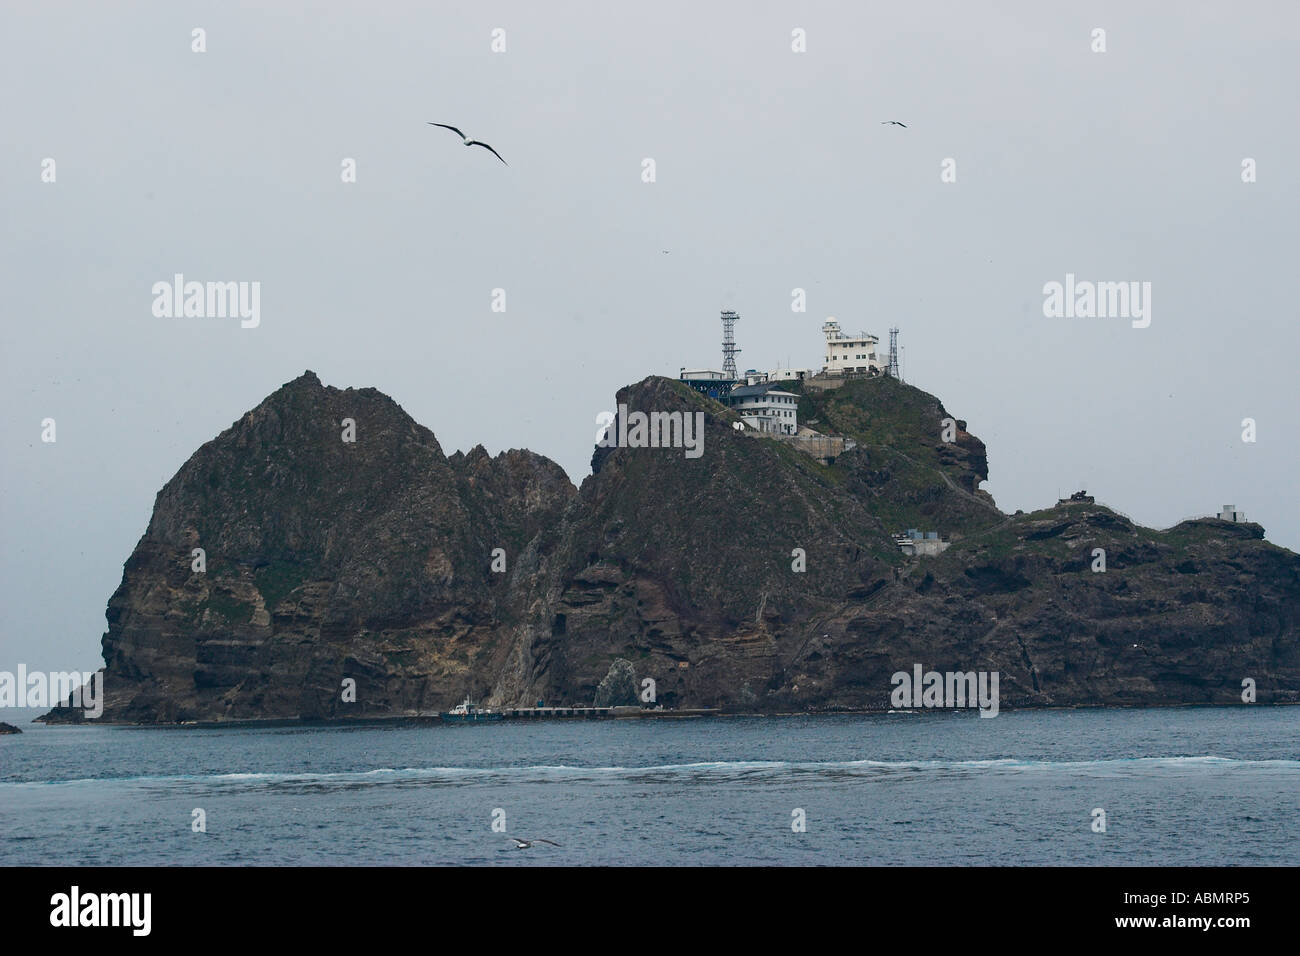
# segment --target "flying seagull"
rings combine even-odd
[[[907,128],[906,125],[898,121],[882,121],[880,125],[895,125],[899,126],[903,128]]]
[[[465,146],[480,146],[491,152],[506,165],[508,164],[490,145],[483,142],[467,138],[463,132],[455,127],[449,125],[429,122],[428,125],[433,125],[437,127],[445,128],[454,132],[461,137]]]
[[[559,844],[546,839],[522,840],[517,838],[509,837],[516,845],[516,849],[528,849],[539,843],[550,844],[548,845],[559,847]]]

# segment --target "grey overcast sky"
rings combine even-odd
[[[899,325],[909,381],[934,393],[988,445],[991,492],[1004,510],[1043,508],[1083,484],[1103,502],[1154,528],[1236,504],[1276,542],[1297,550],[1296,247],[1300,7],[1294,3],[788,2],[521,3],[5,2],[0,13],[0,265],[4,371],[0,670],[98,668],[105,607],[161,487],[196,449],[307,367],[329,385],[380,388],[436,433],[445,450],[526,447],[559,461],[577,484],[587,474],[596,423],[620,386],[685,366],[719,366],[720,308],[737,310],[741,367],[820,366],[825,318],[882,336]],[[190,280],[261,282],[261,326],[244,330],[237,319],[155,318],[151,286],[178,273]],[[1151,326],[1138,330],[1125,318],[1044,318],[1043,285],[1066,277],[1152,283]],[[509,167],[426,122],[448,122],[497,147]],[[40,441],[45,417],[57,420],[57,443]],[[1257,420],[1258,442],[1241,441],[1245,417]],[[807,312],[791,311],[794,288],[807,289]],[[356,159],[357,182],[340,181],[344,159]],[[956,160],[957,182],[940,181],[944,159]],[[206,30],[206,53],[192,52],[193,29]],[[1241,181],[1245,158],[1256,160],[1257,182]],[[806,53],[791,50],[794,29],[806,30]],[[641,181],[644,158],[656,161],[656,182]],[[495,288],[506,290],[506,312],[490,309]],[[505,30],[506,52],[492,52],[493,29]],[[1093,29],[1105,29],[1105,53],[1093,52]],[[41,182],[44,159],[55,160],[55,182]]]

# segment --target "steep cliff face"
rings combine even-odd
[[[468,693],[497,704],[620,697],[649,677],[662,704],[770,711],[888,707],[892,673],[911,669],[1000,671],[1003,706],[1236,702],[1245,678],[1255,680],[1260,701],[1300,700],[1300,557],[1263,541],[1261,528],[1207,520],[1152,532],[1101,506],[1073,505],[1028,515],[1004,516],[978,484],[988,476],[985,446],[945,410],[935,397],[887,378],[801,396],[800,415],[822,431],[854,438],[859,447],[826,466],[775,440],[739,434],[734,413],[675,382],[653,377],[619,392],[618,402],[634,411],[702,415],[703,443],[698,458],[681,447],[600,447],[579,491],[553,462],[527,451],[444,455],[434,436],[376,390],[325,388],[310,372],[281,388],[193,456],[159,494],[148,529],[130,558],[107,613],[105,720],[157,721],[368,716],[442,710]],[[889,535],[907,526],[942,531],[954,544],[936,558],[904,558]],[[1105,571],[1093,571],[1097,548],[1106,550]],[[196,548],[205,551],[206,570],[193,570]]]
[[[1260,702],[1300,701],[1300,557],[1263,541],[1261,529],[1211,520],[1186,522],[1161,534],[1140,527],[1100,505],[1074,505],[1016,517],[985,533],[969,535],[940,556],[907,562],[900,576],[865,605],[847,604],[789,669],[791,680],[774,695],[795,704],[833,707],[886,706],[889,675],[920,662],[927,670],[999,671],[1003,706],[1132,705],[1240,702],[1245,679],[1254,681]],[[1100,570],[1098,548],[1105,552],[1105,570]]]
[[[807,391],[800,399],[799,420],[820,431],[852,438],[859,447],[835,462],[845,472],[849,490],[869,503],[872,510],[895,531],[912,529],[967,533],[999,523],[1004,517],[989,494],[978,487],[989,476],[985,444],[966,430],[966,422],[951,415],[937,398],[889,377],[849,381],[840,388],[823,392]]]
[[[1004,516],[977,486],[988,475],[984,445],[957,420],[946,442],[942,423],[951,417],[934,397],[890,379],[859,381],[834,392],[806,395],[801,405],[824,431],[856,438],[860,447],[825,467],[773,440],[736,435],[729,412],[674,383],[651,378],[617,396],[630,409],[706,409],[705,454],[693,462],[666,448],[602,449],[569,514],[550,588],[551,627],[535,629],[532,672],[497,686],[502,701],[524,684],[546,696],[590,700],[615,660],[630,660],[639,680],[652,679],[664,704],[768,710],[888,708],[892,674],[902,670],[999,671],[1001,697],[1006,706],[1239,702],[1244,678],[1255,680],[1260,701],[1300,700],[1300,557],[1262,541],[1262,529],[1210,520],[1186,523],[1163,533],[1140,528],[1103,506],[1074,505],[1025,516]],[[939,557],[904,559],[889,535],[908,526],[943,531],[954,544]],[[1106,550],[1106,569],[1094,571],[1096,547]],[[795,570],[794,547],[806,552],[804,570]]]
[[[122,583],[108,603],[108,633],[104,636],[106,715],[114,719],[171,720],[376,714],[435,706],[460,693],[482,691],[501,664],[522,611],[528,565],[514,560],[543,529],[554,525],[575,491],[560,467],[524,450],[491,458],[481,449],[447,459],[434,436],[378,391],[327,388],[310,372],[284,386],[194,455],[159,493],[148,529],[126,565]],[[492,572],[492,552],[499,547],[508,554],[507,573]],[[205,551],[206,570],[195,572],[193,550]],[[356,681],[355,701],[345,699],[343,681]]]
[[[689,459],[681,448],[628,447],[601,449],[562,530],[558,559],[553,566],[547,604],[552,610],[533,647],[534,670],[525,677],[545,697],[590,699],[616,658],[630,659],[640,679],[655,679],[658,701],[671,705],[709,701],[760,707],[781,677],[784,661],[816,622],[834,614],[848,600],[865,600],[891,577],[897,549],[865,501],[846,491],[844,475],[774,440],[737,434],[732,425],[739,420],[728,410],[677,383],[653,377],[619,392],[616,400],[633,412],[703,415],[704,437],[701,456]],[[509,697],[515,686],[505,685],[498,696]]]

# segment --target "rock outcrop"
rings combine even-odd
[[[375,389],[328,389],[310,372],[284,386],[195,454],[157,496],[154,513],[107,608],[105,720],[149,722],[396,715],[445,709],[468,694],[494,704],[623,700],[638,681],[653,680],[658,704],[768,711],[888,708],[892,673],[913,668],[999,671],[1003,706],[1241,702],[1243,680],[1253,681],[1260,702],[1300,700],[1300,557],[1263,540],[1262,528],[1206,519],[1157,533],[1099,505],[1077,504],[1007,517],[979,487],[988,470],[986,448],[932,396],[886,377],[801,396],[800,419],[827,433],[853,438],[858,447],[826,466],[779,441],[736,433],[733,412],[671,380],[651,377],[618,393],[628,409],[703,415],[703,455],[690,458],[681,448],[599,447],[580,490],[551,461],[527,451],[444,455],[433,435]],[[942,531],[953,544],[937,558],[905,558],[890,536],[908,526]],[[1105,550],[1105,571],[1094,570],[1096,548]]]
[[[106,719],[151,721],[361,716],[434,708],[469,693],[482,694],[510,651],[511,634],[527,610],[530,574],[537,573],[534,549],[563,513],[575,490],[557,464],[522,450],[490,457],[480,448],[446,458],[432,433],[413,421],[395,402],[373,389],[326,389],[310,371],[277,391],[193,456],[160,492],[147,530],[126,564],[122,582],[109,602],[104,647]],[[508,554],[507,572],[492,571],[492,551],[500,547]],[[202,549],[205,569],[196,572],[196,549]]]

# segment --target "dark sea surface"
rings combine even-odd
[[[993,719],[952,712],[891,715],[207,729],[21,725],[24,734],[0,737],[0,865],[538,864],[1197,865],[1300,864],[1300,706],[1228,708],[1003,712]],[[508,835],[557,841],[521,851],[492,827],[494,810],[503,810]],[[1093,808],[1106,811],[1107,833],[1091,830]],[[195,808],[206,811],[206,833],[191,830]],[[791,830],[796,808],[806,814],[806,833]]]

